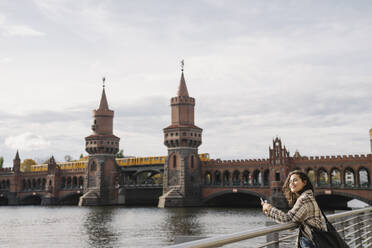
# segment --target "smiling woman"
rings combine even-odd
[[[267,203],[262,202],[262,209],[265,214],[279,223],[289,223],[294,222],[300,225],[303,229],[303,235],[298,238],[297,246],[303,248],[314,248],[315,246],[312,240],[312,227],[322,231],[321,211],[314,197],[314,190],[311,182],[308,176],[303,172],[297,170],[289,173],[283,187],[283,192],[289,204],[292,209],[285,213]]]

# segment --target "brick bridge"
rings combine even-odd
[[[312,157],[302,156],[297,152],[291,157],[279,138],[274,139],[267,159],[225,161],[209,159],[198,153],[198,148],[202,143],[202,129],[195,125],[194,116],[195,99],[189,96],[182,70],[177,96],[171,98],[171,124],[164,129],[164,143],[168,150],[167,156],[158,157],[114,159],[119,149],[119,138],[113,134],[114,111],[109,109],[104,87],[103,87],[99,108],[93,111],[92,134],[85,138],[85,149],[89,154],[88,159],[65,165],[55,162],[53,157],[44,165],[39,166],[33,171],[21,171],[18,151],[13,162],[13,167],[0,169],[0,205],[35,204],[72,204],[89,205],[156,204],[160,207],[232,205],[251,206],[259,206],[259,197],[267,199],[278,206],[286,206],[281,190],[282,184],[290,171],[298,169],[307,173],[313,181],[316,196],[320,204],[332,207],[345,207],[348,200],[357,199],[372,205],[372,154],[365,155]],[[370,135],[372,152],[372,128]]]
[[[343,208],[350,199],[357,199],[372,205],[372,189],[371,185],[372,177],[371,173],[372,167],[372,154],[365,155],[341,156],[302,157],[297,152],[294,157],[288,157],[289,153],[281,146],[281,140],[277,138],[273,142],[273,149],[270,149],[270,159],[263,159],[227,161],[215,160],[206,161],[201,163],[201,169],[203,177],[201,191],[202,201],[204,205],[222,205],[235,200],[235,204],[240,202],[241,206],[255,206],[259,204],[258,196],[273,201],[278,205],[285,204],[281,195],[281,186],[289,172],[296,169],[307,173],[311,179],[315,189],[315,194],[318,201],[323,206]],[[279,155],[278,159],[274,155]]]

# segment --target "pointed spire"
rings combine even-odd
[[[182,60],[181,63],[181,73],[182,71],[181,75],[180,84],[178,90],[177,96],[187,96],[187,97],[189,96],[187,88],[184,77],[184,72],[183,74],[184,68],[184,60]]]
[[[101,98],[100,102],[99,109],[103,110],[104,109],[108,109],[108,104],[105,92],[105,77],[102,78],[103,84],[103,89]]]
[[[20,160],[18,149],[14,160]]]

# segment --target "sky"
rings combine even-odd
[[[322,1],[297,1],[211,0],[187,1],[41,0],[0,0],[0,156],[4,157],[6,167],[10,166],[18,149],[22,160],[30,157],[40,162],[54,155],[57,161],[64,161],[65,154],[77,159],[82,153],[86,155],[83,138],[91,134],[92,110],[98,108],[102,87],[102,77],[106,76],[106,92],[110,109],[115,110],[114,133],[121,138],[120,147],[126,156],[150,156],[167,155],[162,130],[170,124],[170,98],[176,95],[180,77],[180,60],[185,60],[184,72],[189,94],[196,99],[195,114],[196,125],[203,128],[203,143],[199,148],[199,153],[209,153],[212,158],[235,159],[268,158],[273,138],[280,137],[292,156],[297,149],[304,156],[370,154],[369,130],[372,126],[372,105],[371,101],[372,83],[372,2],[356,0]]]

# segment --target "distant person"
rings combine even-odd
[[[290,172],[282,188],[284,194],[291,209],[286,213],[274,207],[268,203],[262,201],[261,203],[264,214],[273,219],[279,223],[297,223],[303,231],[297,240],[297,247],[306,248],[315,248],[312,238],[311,230],[309,225],[321,230],[322,226],[321,211],[315,199],[313,186],[307,174],[298,170]]]

